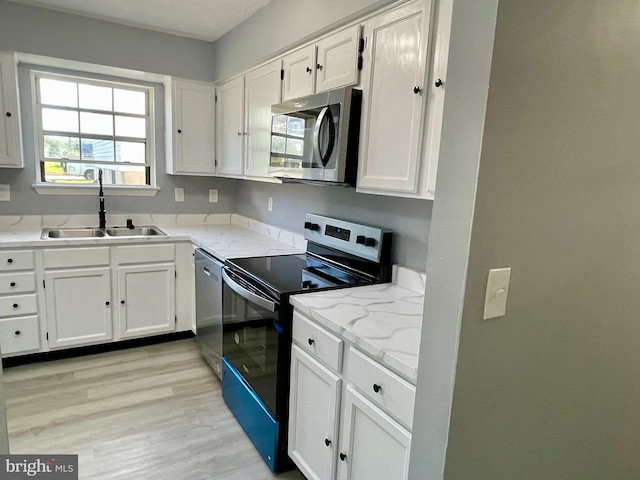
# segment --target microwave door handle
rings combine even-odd
[[[232,290],[243,298],[271,312],[275,312],[277,308],[276,302],[270,301],[246,289],[232,279],[229,275],[226,270],[222,269],[222,276],[225,282]]]
[[[328,162],[333,152],[335,141],[335,128],[331,112],[328,106],[325,106],[321,111],[317,118],[314,130],[313,138],[314,154],[318,164],[324,167]],[[329,142],[326,153],[323,156],[320,146],[320,136],[323,122],[324,122],[328,115],[329,137]]]

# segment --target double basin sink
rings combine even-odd
[[[44,228],[42,232],[41,239],[64,239],[87,238],[118,237],[137,237],[160,236],[165,236],[166,234],[155,226],[149,226],[130,228],[124,227],[114,227],[102,229],[89,227],[83,228]]]

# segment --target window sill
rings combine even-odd
[[[97,196],[99,189],[98,185],[74,186],[43,184],[33,184],[32,186],[39,195],[69,195],[92,196]],[[155,196],[158,192],[160,188],[148,186],[104,186],[103,189],[105,196]]]

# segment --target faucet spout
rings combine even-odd
[[[100,168],[98,173],[99,185],[99,229],[106,229],[106,213],[104,205],[104,201],[103,184],[102,180],[103,172]]]

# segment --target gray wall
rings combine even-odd
[[[219,79],[239,72],[248,65],[253,64],[304,39],[309,39],[337,22],[343,22],[347,18],[393,2],[398,0],[274,0],[247,20],[213,43],[214,77]]]
[[[237,213],[286,229],[301,232],[305,212],[325,214],[347,219],[380,225],[394,230],[393,261],[423,272],[426,264],[429,226],[432,202],[371,195],[357,194],[354,189],[346,189],[339,187],[320,187],[297,185],[280,185],[241,181],[238,192]],[[215,76],[219,78],[236,73],[262,59],[320,31],[347,17],[358,15],[392,2],[394,0],[354,0],[347,2],[340,0],[329,0],[321,2],[310,0],[273,0],[270,4],[213,44]],[[268,196],[274,197],[274,212],[267,212]],[[275,24],[286,28],[273,29]]]
[[[0,50],[15,51],[66,59],[208,81],[212,80],[211,43],[176,36],[13,3],[0,0]],[[109,213],[210,213],[234,212],[237,181],[217,178],[174,176],[166,176],[164,140],[164,91],[162,85],[153,85],[156,89],[156,178],[160,192],[154,197],[107,197],[106,206]],[[10,184],[12,202],[0,203],[0,214],[58,214],[89,213],[96,210],[96,202],[92,197],[38,195],[31,187],[36,178],[30,98],[30,82],[25,68],[19,70],[25,161],[25,169],[0,169],[0,183]],[[219,190],[219,204],[208,203],[208,191],[211,187]],[[175,203],[174,198],[174,187],[185,188],[185,202]]]
[[[639,265],[640,145],[640,106],[637,99],[640,68],[637,2],[603,2],[599,0],[500,0],[494,57],[475,211],[445,480],[633,480],[640,478],[640,272]],[[506,317],[483,322],[482,311],[488,269],[513,267]]]
[[[289,184],[283,185],[242,181],[238,189],[237,206],[238,213],[254,219],[292,231],[302,232],[306,212],[324,214],[348,220],[357,221],[392,229],[394,233],[392,257],[394,262],[421,271],[425,270],[429,229],[432,202],[409,199],[398,199],[376,195],[357,194],[354,189],[334,186],[326,187],[309,185]],[[267,212],[268,197],[273,197],[273,212]]]

